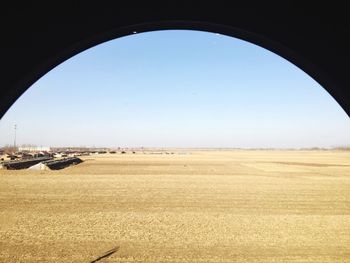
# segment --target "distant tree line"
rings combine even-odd
[[[12,154],[18,151],[18,148],[13,146],[14,145],[6,145],[0,148],[1,152],[3,152],[3,154]]]

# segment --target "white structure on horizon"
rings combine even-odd
[[[51,150],[51,148],[50,147],[36,146],[26,146],[24,147],[18,147],[18,151],[21,152],[50,152]]]

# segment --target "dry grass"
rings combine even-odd
[[[119,246],[118,252],[98,262],[350,262],[350,151],[192,151],[192,154],[156,155],[116,155],[88,156],[83,164],[58,171],[0,171],[0,262],[89,262],[114,247]]]

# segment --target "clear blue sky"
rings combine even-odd
[[[104,43],[79,54],[58,66],[35,83],[12,107],[0,121],[0,145],[13,144],[14,132],[13,125],[17,124],[17,143],[47,146],[173,147],[327,147],[350,145],[350,119],[337,103],[320,85],[298,68],[282,58],[262,48],[244,41],[218,34],[194,31],[177,31],[171,30],[136,34]]]

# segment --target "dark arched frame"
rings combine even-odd
[[[139,8],[131,4],[122,6],[114,5],[110,6],[94,5],[72,6],[68,8],[60,6],[55,9],[44,7],[44,12],[37,10],[32,6],[19,8],[13,6],[8,8],[6,15],[2,17],[1,22],[10,22],[2,34],[5,40],[1,44],[1,85],[0,112],[1,117],[20,95],[42,76],[59,64],[79,53],[100,43],[130,34],[157,30],[174,29],[183,29],[198,30],[219,33],[239,38],[263,47],[285,58],[303,70],[327,90],[350,116],[350,82],[348,78],[347,67],[349,56],[347,35],[349,30],[340,9],[333,9],[327,6],[316,8],[302,9],[298,6],[289,4],[287,9],[275,10],[265,6],[240,6],[231,11],[224,6],[214,5],[201,6],[180,4],[165,7],[157,3],[151,3]],[[329,13],[333,10],[340,11],[337,19],[329,20]]]

